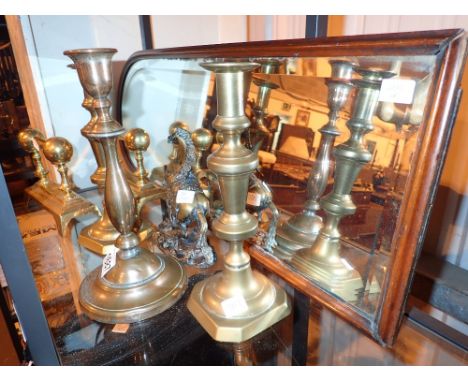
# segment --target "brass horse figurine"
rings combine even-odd
[[[171,254],[190,265],[205,268],[211,266],[216,261],[216,257],[207,240],[208,227],[207,216],[211,210],[209,200],[205,194],[193,169],[193,165],[196,161],[196,151],[186,124],[179,122],[175,122],[170,127],[168,141],[175,146],[177,153],[177,160],[173,160],[166,169],[165,176],[165,185],[169,190],[166,205],[165,217],[159,226],[158,245],[163,252]]]

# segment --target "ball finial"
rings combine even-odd
[[[150,138],[147,132],[140,128],[135,128],[130,130],[126,133],[124,138],[127,148],[132,151],[146,151],[150,144]]]
[[[199,150],[204,151],[208,150],[212,143],[213,139],[213,134],[208,129],[204,128],[200,128],[193,131],[191,137],[194,144]]]
[[[47,159],[54,164],[63,163],[69,162],[73,155],[73,148],[69,141],[64,138],[60,137],[53,137],[44,142],[43,150],[44,154]]]

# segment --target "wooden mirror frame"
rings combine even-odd
[[[291,269],[288,265],[254,245],[247,246],[252,258],[277,275],[297,290],[310,297],[384,345],[391,345],[395,340],[403,314],[417,259],[421,249],[436,191],[461,97],[460,83],[466,56],[466,39],[463,29],[389,34],[356,36],[225,44],[141,51],[132,55],[125,65],[118,88],[116,115],[121,122],[122,94],[127,74],[132,66],[138,61],[151,58],[164,59],[174,58],[185,59],[276,57],[396,56],[432,55],[436,57],[433,86],[427,103],[425,116],[420,128],[414,160],[419,166],[412,166],[408,175],[406,190],[413,190],[404,196],[398,216],[397,227],[392,240],[391,260],[389,264],[376,313],[370,318],[353,305],[338,298],[323,289],[317,284]],[[129,166],[133,166],[124,148],[123,154]]]

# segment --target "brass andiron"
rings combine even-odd
[[[73,184],[69,177],[66,163],[69,162],[73,154],[73,149],[70,143],[66,139],[58,137],[50,138],[46,141],[39,131],[28,128],[19,133],[18,139],[23,148],[32,154],[34,163],[36,167],[35,175],[40,178],[34,185],[26,189],[26,193],[37,202],[53,216],[57,227],[58,233],[62,236],[66,234],[66,230],[69,224],[74,218],[91,214],[100,215],[99,209],[93,204],[84,198],[77,194],[72,190]],[[39,151],[41,145],[45,156],[52,164],[56,165],[61,176],[61,184],[59,185],[48,180],[47,173],[43,168]]]
[[[277,231],[276,238],[278,245],[275,249],[275,255],[289,261],[296,251],[300,249],[310,247],[314,242],[322,226],[322,218],[315,213],[320,209],[319,200],[325,191],[333,164],[331,152],[336,138],[340,133],[336,125],[339,115],[347,100],[352,87],[351,80],[354,66],[351,62],[342,60],[331,60],[332,77],[325,80],[329,90],[328,94],[329,120],[320,130],[321,139],[315,162],[308,178],[307,189],[308,198],[303,211],[295,215],[280,225]]]
[[[139,245],[140,240],[133,230],[135,223],[135,201],[118,159],[116,146],[117,140],[125,131],[110,115],[111,102],[108,97],[112,87],[111,59],[117,50],[101,48],[77,50],[65,52],[74,61],[81,84],[94,100],[93,106],[97,114],[97,119],[94,125],[86,132],[86,136],[98,140],[101,144],[104,152],[106,165],[105,192],[105,202],[111,222],[120,234],[115,243],[118,252],[109,257],[110,263],[104,262],[102,268],[98,267],[85,277],[80,287],[79,302],[89,317],[97,321],[107,323],[132,323],[151,317],[171,307],[182,295],[186,287],[186,275],[180,264],[173,258],[153,254]]]
[[[254,172],[258,164],[258,156],[241,144],[241,133],[249,127],[250,123],[244,112],[246,98],[245,94],[249,84],[248,77],[258,64],[246,62],[201,63],[202,68],[215,72],[218,104],[218,114],[213,123],[214,128],[223,134],[223,144],[208,157],[208,167],[218,176],[224,208],[222,214],[212,222],[212,230],[218,238],[226,241],[229,246],[224,261],[224,270],[195,285],[188,302],[188,309],[214,340],[237,343],[245,341],[278,322],[290,313],[290,305],[285,291],[258,272],[251,269],[249,256],[243,249],[243,241],[253,236],[257,229],[257,220],[245,210],[250,173]]]
[[[351,117],[347,124],[351,134],[349,139],[335,148],[334,153],[336,161],[333,191],[320,200],[320,205],[326,213],[325,222],[311,248],[300,249],[292,259],[292,265],[301,272],[316,280],[322,285],[345,300],[352,301],[356,299],[358,294],[364,287],[361,276],[341,255],[340,234],[338,226],[340,221],[343,216],[355,214],[356,208],[351,197],[351,191],[355,180],[364,165],[370,161],[372,156],[363,143],[364,135],[373,130],[372,120],[376,112],[382,79],[393,77],[394,73],[386,71],[361,68],[355,68],[354,71],[363,77],[352,81],[358,90],[353,104]]]
[[[160,199],[165,197],[167,193],[162,187],[157,186],[155,182],[150,181],[149,177],[144,165],[143,154],[148,148],[150,144],[150,138],[146,131],[140,128],[135,128],[128,131],[124,136],[124,140],[126,147],[130,152],[134,152],[137,166],[136,172],[137,176],[135,181],[130,185],[136,201],[136,220],[137,218],[136,230],[141,240],[144,240],[153,230],[152,224],[147,220],[143,219],[141,215],[144,205],[152,201]]]

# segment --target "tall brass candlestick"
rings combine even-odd
[[[326,81],[329,90],[328,95],[329,121],[320,129],[321,139],[315,162],[309,176],[307,185],[308,199],[302,212],[295,215],[278,227],[276,238],[278,245],[274,251],[278,257],[289,260],[297,250],[309,247],[313,244],[322,226],[322,218],[315,213],[320,209],[319,200],[326,188],[333,163],[331,152],[336,138],[340,133],[336,125],[341,110],[347,101],[352,85],[350,81],[353,70],[353,65],[350,61],[332,60],[330,64],[332,69],[332,77]]]
[[[80,232],[78,236],[78,242],[85,248],[100,255],[104,255],[115,250],[114,243],[120,234],[115,228],[111,222],[107,212],[106,204],[103,199],[102,210],[102,214],[101,218],[89,225],[84,227]],[[93,106],[94,100],[92,96],[83,88],[84,98],[81,106],[90,113],[91,118],[85,126],[81,130],[81,134],[89,141],[98,167],[94,173],[90,177],[92,182],[97,185],[100,193],[103,194],[106,174],[106,168],[104,152],[101,143],[97,139],[90,137],[87,133],[93,130],[94,125],[97,123],[98,117],[96,111]],[[63,53],[73,60],[79,60],[80,55],[79,51],[67,51]],[[76,65],[70,65],[75,69]]]
[[[107,323],[131,323],[151,317],[169,308],[181,297],[186,287],[186,276],[183,269],[175,259],[153,254],[139,246],[140,239],[133,231],[135,220],[135,200],[120,165],[117,154],[116,143],[118,137],[126,131],[112,118],[109,111],[111,103],[108,97],[112,87],[111,58],[116,53],[116,49],[84,49],[65,52],[74,61],[82,87],[94,98],[93,106],[97,114],[96,123],[86,132],[86,136],[100,141],[104,152],[106,164],[105,200],[110,220],[120,234],[115,243],[117,249],[116,262],[113,267],[109,267],[107,273],[102,272],[101,267],[96,268],[84,279],[80,287],[80,302],[83,308],[92,319]]]
[[[242,342],[254,336],[277,322],[289,314],[290,306],[286,293],[262,274],[251,269],[249,256],[243,249],[243,241],[255,234],[257,227],[257,220],[245,210],[250,175],[258,166],[258,156],[241,144],[241,134],[250,124],[244,112],[246,91],[250,83],[248,76],[259,64],[243,62],[221,62],[200,64],[206,69],[215,72],[218,103],[218,114],[213,123],[214,127],[223,134],[223,142],[219,149],[208,157],[208,168],[218,176],[224,207],[221,216],[214,221],[212,227],[214,234],[219,238],[227,241],[229,246],[225,259],[223,271],[197,284],[194,288],[188,302],[188,308],[205,330],[216,340],[224,342]]]
[[[353,104],[352,115],[347,124],[351,134],[349,139],[335,148],[334,153],[336,161],[333,191],[320,200],[320,205],[327,214],[324,224],[311,248],[299,250],[292,260],[293,266],[319,282],[332,292],[349,301],[356,299],[356,295],[364,286],[360,275],[340,254],[340,233],[338,227],[340,221],[343,216],[354,214],[356,209],[351,197],[351,191],[355,180],[364,165],[370,161],[372,156],[363,143],[363,137],[373,129],[372,119],[376,112],[382,79],[392,77],[394,73],[385,71],[359,68],[354,68],[356,72],[361,75],[362,79],[352,81],[357,89],[357,94]]]

